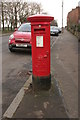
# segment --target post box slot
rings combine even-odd
[[[34,29],[34,32],[43,31],[45,31],[45,28],[38,28]]]

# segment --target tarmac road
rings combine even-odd
[[[2,98],[3,108],[2,106],[3,114],[7,108],[10,104],[16,95],[17,93],[23,85],[28,78],[29,77],[28,72],[31,68],[31,54],[30,50],[27,50],[17,51],[13,53],[11,53],[8,49],[8,42],[9,36],[3,36],[2,39],[2,95],[3,93]]]

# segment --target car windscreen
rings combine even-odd
[[[54,28],[57,30],[59,30],[59,28],[57,27]]]
[[[31,32],[31,25],[26,23],[24,24],[22,24],[18,29],[19,32]]]
[[[52,27],[51,25],[50,30],[53,30],[53,26]]]
[[[50,29],[51,30],[57,30],[55,26],[51,26]]]

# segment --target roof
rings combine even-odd
[[[49,22],[53,20],[54,18],[54,17],[47,15],[40,14],[36,14],[36,15],[29,16],[27,19],[28,21],[33,22]]]

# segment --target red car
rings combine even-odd
[[[24,23],[17,29],[15,29],[15,31],[11,36],[10,34],[8,45],[9,45],[9,49],[12,53],[13,52],[15,48],[31,48],[31,27],[30,23]]]

